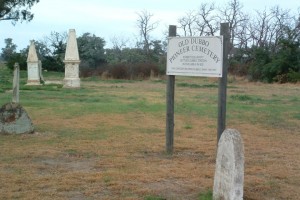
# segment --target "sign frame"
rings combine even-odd
[[[166,75],[194,76],[205,77],[222,77],[223,71],[223,35],[219,36],[212,36],[190,37],[168,37],[167,63]]]

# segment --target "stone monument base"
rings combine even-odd
[[[27,85],[41,85],[40,80],[28,80],[26,84]]]
[[[80,78],[66,78],[63,80],[64,86],[62,87],[67,88],[80,88]]]
[[[0,134],[21,134],[32,133],[34,132],[34,128],[31,120],[24,108],[19,104],[17,103],[7,103],[0,108]]]

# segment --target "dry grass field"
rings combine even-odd
[[[210,199],[213,182],[216,156],[217,92],[217,79],[176,77],[175,102],[175,126],[174,155],[165,154],[165,81],[160,79],[141,81],[102,80],[93,78],[83,80],[81,89],[65,89],[57,85],[40,86],[33,88],[22,86],[20,96],[21,103],[32,119],[36,130],[34,134],[22,135],[0,135],[0,199],[108,199],[145,199],[152,200],[156,199],[179,200]],[[289,199],[293,200],[300,199],[300,84],[273,84],[251,83],[230,78],[228,86],[227,109],[227,127],[237,129],[242,135],[245,151],[245,169],[244,200]],[[11,92],[7,91],[0,94],[1,105],[11,100]]]

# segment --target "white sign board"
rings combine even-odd
[[[211,37],[170,37],[169,39],[167,55],[167,75],[197,76],[210,77],[222,77],[223,53],[223,36],[213,36]]]

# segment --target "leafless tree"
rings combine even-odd
[[[245,23],[249,18],[242,10],[243,7],[241,3],[237,0],[231,0],[223,7],[219,8],[220,16],[220,21],[224,21],[229,23],[229,28],[231,39],[231,46],[230,50],[232,50],[234,46],[238,43],[236,36],[239,31],[241,24]]]
[[[65,52],[66,44],[68,36],[67,32],[57,33],[59,32],[52,31],[50,35],[51,36],[46,36],[44,39],[44,43],[51,49],[54,54],[57,54],[63,56]]]
[[[181,17],[178,21],[179,25],[180,23],[179,29],[182,29],[184,34],[184,36],[193,36],[195,35],[194,26],[195,22],[196,24],[196,16],[195,11],[188,11],[187,13],[186,11],[186,16]]]
[[[137,13],[138,17],[136,24],[138,28],[140,33],[140,37],[142,38],[143,47],[147,55],[149,55],[150,51],[150,33],[157,28],[159,23],[158,21],[152,22],[151,20],[153,16],[153,14],[152,14],[146,10],[144,10],[142,11]]]
[[[209,3],[202,3],[200,6],[199,10],[198,10],[196,22],[197,26],[198,35],[201,36],[214,36],[215,34],[219,29],[219,21],[216,12],[215,4],[213,3],[207,4]]]
[[[112,51],[114,55],[117,62],[119,62],[123,60],[124,59],[123,56],[122,50],[127,47],[129,40],[130,39],[120,36],[113,36],[110,40],[113,46],[112,49]]]
[[[250,31],[252,40],[254,46],[260,47],[264,47],[268,48],[273,52],[275,52],[278,46],[279,40],[282,39],[287,32],[287,30],[294,30],[293,19],[289,14],[290,10],[283,10],[276,6],[268,10],[258,11],[257,10],[255,18],[251,20],[250,27]]]
[[[129,39],[121,36],[112,36],[114,37],[110,38],[110,40],[113,46],[113,49],[116,49],[121,50],[127,46],[129,41]]]

